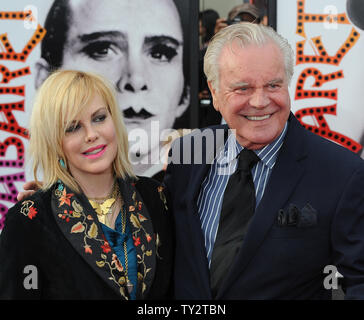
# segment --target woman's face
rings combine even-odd
[[[96,94],[77,118],[66,128],[66,132],[62,142],[62,147],[67,161],[67,165],[73,177],[79,182],[83,182],[87,181],[87,177],[96,175],[107,174],[105,175],[113,174],[113,162],[117,154],[117,150],[116,133],[114,123],[106,105],[104,101],[100,96]]]
[[[151,137],[151,121],[158,121],[159,131],[172,127],[174,122],[185,110],[189,101],[184,104],[180,104],[184,86],[183,63],[183,37],[179,15],[172,0],[112,0],[104,1],[92,0],[84,1],[71,1],[72,12],[71,23],[64,51],[63,69],[73,68],[96,72],[103,75],[114,83],[117,89],[119,105],[124,113],[124,119],[129,134],[132,129],[143,129]],[[148,142],[152,147],[160,140]]]

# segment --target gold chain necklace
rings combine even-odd
[[[115,181],[110,195],[104,198],[97,198],[89,199],[89,201],[91,205],[95,210],[98,216],[99,221],[104,224],[108,226],[108,221],[107,217],[113,210],[113,206],[115,203],[119,195],[119,190],[117,182]],[[102,203],[99,203],[100,200],[102,200]]]
[[[128,276],[128,264],[127,245],[127,240],[124,238],[123,246],[124,250],[125,264],[125,272],[127,291],[128,289],[129,294],[131,293],[133,289],[133,285],[129,279]],[[126,228],[126,211],[123,205],[122,210],[122,233],[125,234]]]

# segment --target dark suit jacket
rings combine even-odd
[[[263,197],[251,221],[245,240],[228,273],[215,299],[331,299],[331,291],[324,288],[324,278],[331,275],[323,273],[326,265],[335,265],[343,276],[342,285],[346,291],[346,298],[364,298],[364,161],[351,152],[304,129],[291,113],[287,134]],[[167,170],[165,182],[173,205],[172,209],[176,226],[176,249],[174,274],[175,294],[177,299],[211,299],[209,271],[202,231],[197,208],[197,199],[201,185],[210,167],[206,162],[212,162],[216,153],[192,148],[192,156],[201,155],[206,164],[170,164]],[[205,129],[202,134],[198,132],[185,137],[173,145],[172,154],[184,155],[186,160],[187,150],[183,149],[183,144],[189,139],[195,147],[196,141],[201,139],[201,135],[208,136]],[[280,225],[284,217],[292,213],[300,218],[292,223]],[[227,130],[225,126],[213,127],[213,133],[219,128]]]
[[[96,214],[84,196],[78,197],[76,204],[67,187],[53,208],[55,187],[45,192],[36,192],[33,196],[18,203],[7,212],[4,230],[0,236],[0,299],[123,299],[125,287],[121,284],[124,274],[113,250],[106,240]],[[170,217],[165,207],[164,196],[159,183],[149,178],[140,177],[135,186],[136,194],[127,195],[123,192],[124,203],[128,204],[127,208],[133,215],[131,226],[137,251],[138,269],[138,281],[137,299],[167,299],[171,297],[171,283],[173,256],[173,229]],[[38,269],[36,282],[30,278],[36,275],[33,271],[25,270],[26,266],[34,266]],[[24,282],[36,285],[37,289],[25,289]],[[122,191],[124,181],[119,181]]]

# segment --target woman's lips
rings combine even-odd
[[[100,157],[106,150],[106,145],[101,145],[103,146],[99,146],[92,148],[91,148],[82,153],[84,156],[90,159],[94,159]]]

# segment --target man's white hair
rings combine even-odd
[[[260,24],[255,24],[247,22],[243,22],[228,26],[222,29],[211,39],[204,57],[204,71],[208,81],[210,81],[213,88],[218,91],[219,89],[219,60],[222,50],[226,45],[230,45],[238,39],[242,48],[252,45],[261,46],[270,43],[276,44],[279,50],[282,52],[284,61],[286,77],[289,84],[293,75],[294,61],[294,54],[292,48],[286,39],[281,36],[273,28]]]

